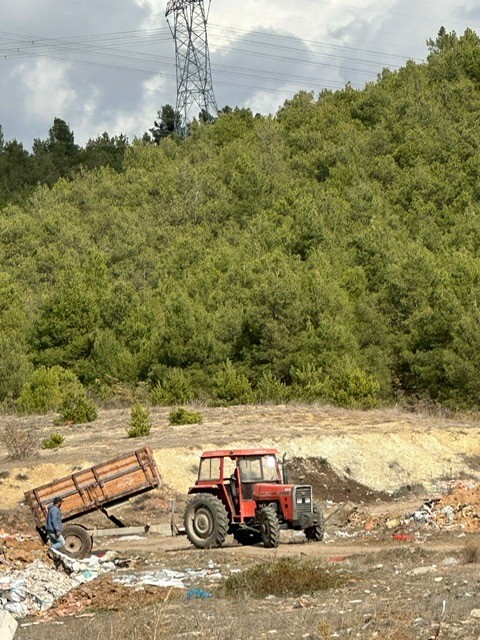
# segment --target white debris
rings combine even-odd
[[[56,571],[41,561],[37,560],[23,570],[16,570],[8,573],[0,578],[0,608],[9,612],[15,616],[20,617],[39,611],[43,611],[49,608],[57,598],[61,597],[79,583],[75,580],[61,572]]]
[[[17,629],[18,623],[8,611],[0,611],[0,636],[1,640],[13,640]]]
[[[143,585],[149,585],[167,587],[186,588],[196,583],[200,580],[213,582],[223,579],[223,576],[214,563],[209,563],[209,568],[200,570],[188,569],[185,571],[175,571],[164,569],[157,571],[145,573],[132,573],[117,575],[113,578],[113,581],[127,586],[137,587]]]
[[[109,572],[115,568],[115,564],[108,559],[99,558],[95,556],[79,561],[57,552],[56,556],[68,572],[59,571],[39,560],[35,561],[22,570],[12,570],[0,576],[0,610],[8,611],[15,617],[24,617],[40,611],[44,611],[50,608],[55,601],[80,584],[94,579],[101,573]]]
[[[336,536],[342,538],[348,538],[355,537],[357,536],[357,532],[347,533],[349,532],[339,530],[335,532],[335,534]]]
[[[423,575],[431,573],[435,573],[437,570],[436,565],[433,565],[429,566],[424,566],[415,568],[408,572],[408,575],[418,576],[419,575]]]
[[[459,560],[456,558],[452,556],[446,558],[442,561],[442,565],[445,566],[451,566],[459,564]]]

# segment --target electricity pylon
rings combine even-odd
[[[176,110],[180,115],[177,132],[184,137],[188,134],[188,126],[198,110],[206,121],[215,117],[218,111],[212,85],[211,69],[207,36],[207,23],[211,0],[171,0],[167,3],[166,16],[173,37],[175,41],[177,90]]]

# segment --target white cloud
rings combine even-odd
[[[22,64],[15,69],[14,74],[19,84],[25,86],[25,103],[28,107],[27,114],[33,119],[40,122],[47,118],[51,118],[52,113],[60,113],[68,111],[77,100],[77,93],[69,84],[68,77],[71,65],[69,64],[40,59],[32,65]]]
[[[29,146],[35,137],[45,138],[56,116],[68,122],[80,144],[102,132],[140,135],[151,127],[157,111],[166,103],[175,104],[174,44],[165,18],[166,0],[23,0],[13,3],[9,0],[0,0],[2,23],[0,38],[0,94],[9,98],[0,101],[0,122],[7,140],[15,137]],[[319,90],[326,86],[337,88],[350,81],[357,86],[374,79],[383,66],[402,65],[408,57],[424,59],[427,55],[425,40],[435,37],[441,25],[460,34],[469,26],[480,32],[480,8],[477,0],[437,0],[274,0],[212,0],[209,19],[209,33],[214,89],[219,106],[250,106],[255,112],[272,113],[294,92],[300,90]],[[45,50],[45,38],[64,38],[64,44]],[[41,58],[39,54],[54,55],[58,60]]]

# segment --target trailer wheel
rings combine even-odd
[[[261,539],[265,547],[270,548],[278,547],[280,539],[280,530],[278,517],[274,509],[267,506],[260,511],[259,518],[259,523]]]
[[[186,533],[189,540],[195,547],[204,549],[208,548],[221,547],[226,537],[229,526],[229,522],[227,512],[224,505],[216,496],[209,494],[197,494],[190,501],[185,511],[184,522]]]
[[[64,550],[67,555],[73,558],[80,559],[89,556],[91,552],[93,544],[93,539],[86,529],[81,525],[72,524],[64,526],[62,533],[65,540]]]
[[[324,537],[324,519],[322,510],[314,502],[312,510],[317,519],[317,524],[316,526],[305,529],[305,535],[308,541],[322,541]]]

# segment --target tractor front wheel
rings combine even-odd
[[[280,539],[280,530],[279,521],[275,510],[271,507],[265,507],[260,511],[259,518],[259,526],[261,539],[265,547],[270,548],[278,547]]]
[[[308,541],[322,541],[324,537],[324,519],[322,510],[314,503],[312,509],[314,517],[315,516],[317,521],[317,525],[309,528],[305,529],[305,535]]]
[[[184,519],[184,524],[187,536],[189,540],[195,547],[203,549],[208,548],[221,547],[226,537],[229,526],[229,522],[227,512],[224,505],[216,496],[209,494],[197,494],[190,501],[186,509]]]

